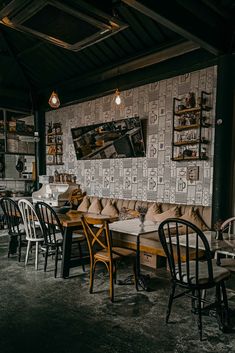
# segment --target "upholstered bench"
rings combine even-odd
[[[211,219],[211,208],[204,206],[183,205],[166,203],[159,203],[135,200],[116,199],[104,198],[99,198],[95,196],[84,196],[82,202],[77,209],[81,212],[89,212],[99,214],[103,214],[111,216],[119,216],[120,219],[129,219],[138,217],[138,211],[140,207],[147,209],[146,219],[157,221],[161,221],[169,217],[181,217],[194,223],[203,230],[210,229]],[[155,268],[163,263],[161,257],[166,257],[160,243],[157,230],[154,232],[141,236],[140,244],[141,258],[141,264]],[[131,235],[117,232],[113,232],[113,241],[115,245],[136,249],[136,243],[135,238]]]

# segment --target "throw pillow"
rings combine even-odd
[[[145,216],[145,220],[154,221],[154,217],[157,215],[161,213],[161,209],[159,204],[157,203],[153,203],[148,209],[148,210]]]
[[[100,214],[102,210],[102,207],[99,199],[98,198],[94,198],[87,212],[90,213]]]
[[[129,209],[125,207],[122,207],[119,214],[119,219],[122,220],[126,220],[135,218],[139,217],[139,213],[138,211]]]
[[[90,202],[87,196],[86,195],[83,199],[83,200],[79,206],[78,205],[77,211],[83,212],[87,212],[90,205]]]
[[[111,200],[108,200],[108,201],[101,213],[103,215],[109,216],[112,217],[118,217],[119,214],[117,209],[116,208],[112,203]]]
[[[168,218],[178,218],[180,215],[180,208],[179,206],[175,206],[164,212],[159,214],[155,214],[153,218],[153,221],[157,222],[161,222]]]
[[[203,230],[207,230],[207,228],[205,224],[201,218],[196,210],[192,207],[184,214],[179,218],[190,222],[197,226],[199,229]]]

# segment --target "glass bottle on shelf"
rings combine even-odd
[[[59,178],[59,174],[57,170],[55,170],[54,175],[54,182],[59,182],[60,181]]]

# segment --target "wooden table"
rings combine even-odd
[[[216,237],[216,232],[212,231],[205,231],[203,232],[206,237],[210,247],[210,251],[214,252],[222,250],[229,252],[235,253],[235,236],[230,236],[226,233],[223,233],[223,240],[217,240]],[[195,248],[196,244],[196,237],[194,233],[190,234],[189,235],[189,247],[193,249]],[[180,245],[185,246],[186,244],[186,235],[180,235],[179,240],[180,238]],[[205,248],[201,240],[199,238],[199,243],[198,248],[204,250]],[[172,244],[176,244],[177,241],[175,236],[170,239],[172,240]]]
[[[73,232],[77,230],[82,229],[81,219],[82,213],[68,213],[64,215],[59,215],[60,222],[64,228],[64,233],[63,250],[62,254],[61,273],[61,278],[69,278],[70,267],[71,268],[78,266],[82,264],[82,259],[78,258],[71,258],[72,240],[72,236]],[[87,213],[83,215],[90,217],[110,221],[110,222],[117,219],[109,216],[98,215]]]
[[[135,237],[136,243],[136,265],[137,287],[138,290],[138,283],[143,289],[147,290],[148,288],[148,283],[149,279],[147,278],[146,280],[145,276],[141,275],[140,266],[140,237],[144,235],[146,235],[150,233],[157,232],[158,227],[159,223],[150,221],[145,221],[144,224],[141,224],[139,219],[135,217],[135,219],[126,220],[122,220],[115,222],[114,222],[109,226],[110,230],[116,232],[121,233],[128,234],[134,237]]]

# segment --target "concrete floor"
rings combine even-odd
[[[215,318],[211,317],[203,317],[203,331],[204,341],[200,342],[195,318],[190,311],[190,299],[178,299],[173,307],[171,322],[166,326],[165,321],[165,312],[168,298],[169,278],[165,270],[158,271],[157,275],[151,274],[152,279],[151,284],[152,290],[149,292],[141,291],[137,293],[133,285],[115,286],[115,294],[116,302],[112,304],[108,297],[108,278],[104,272],[99,271],[95,278],[94,294],[88,293],[89,274],[88,270],[84,273],[79,269],[73,269],[73,277],[65,280],[53,277],[53,264],[50,259],[47,273],[43,272],[43,259],[41,258],[39,270],[35,272],[32,260],[26,268],[23,262],[18,263],[16,256],[7,260],[7,236],[0,236],[0,353],[22,352],[39,353],[89,353],[161,353],[178,352],[183,353],[210,352],[235,352],[235,331],[225,334],[220,331]],[[230,307],[235,309],[235,292],[228,290]],[[119,277],[125,278],[127,269],[124,263],[119,270]],[[232,326],[235,326],[235,319],[232,319]]]

